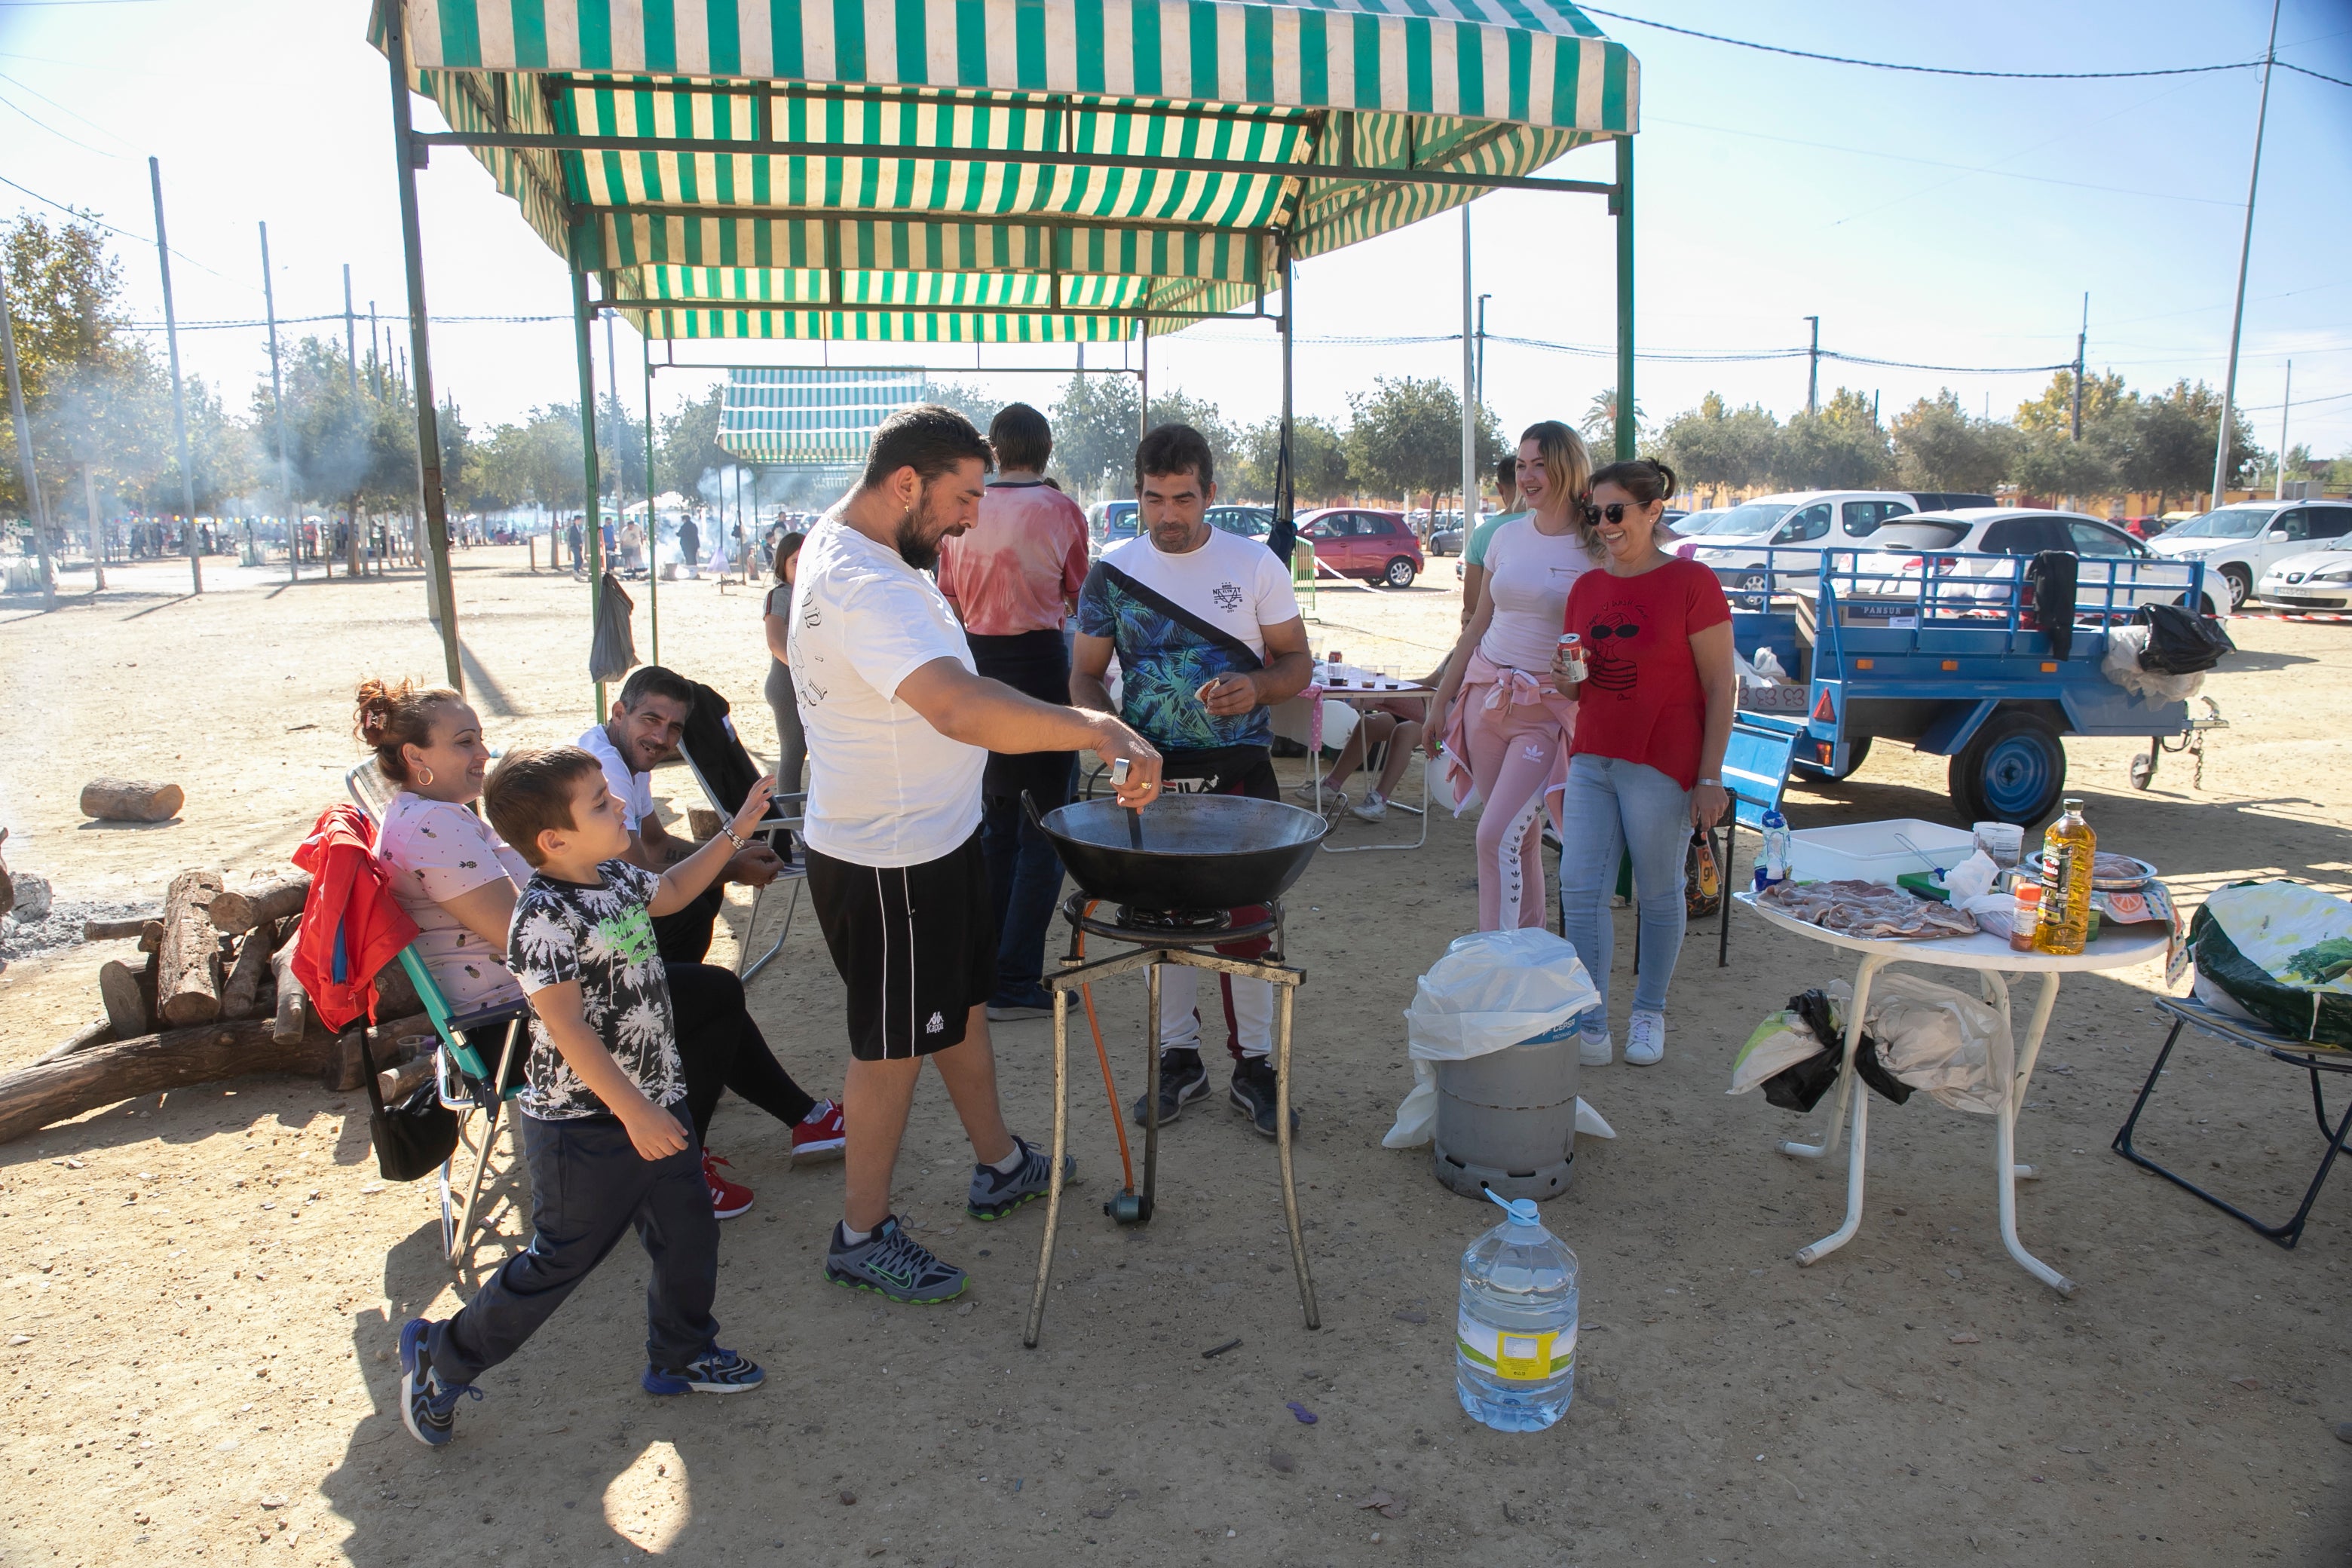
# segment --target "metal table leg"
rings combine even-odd
[[[1829,1236],[1799,1250],[1794,1256],[1799,1264],[1807,1267],[1848,1243],[1858,1231],[1864,1204],[1868,1090],[1857,1084],[1855,1069],[1870,986],[1877,973],[1893,960],[1875,954],[1867,954],[1859,967],[1846,1031],[1844,1060],[1841,1068],[1839,1113],[1851,1106],[1852,1124],[1845,1215],[1840,1226]],[[1840,1124],[1834,1121],[1822,1144],[1817,1147],[1783,1142],[1782,1152],[1807,1157],[1822,1157],[1834,1149]]]
[[[1055,1100],[1054,1144],[1048,1197],[1037,1274],[1024,1337],[1024,1345],[1034,1349],[1038,1342],[1049,1281],[1064,1190],[1067,1132],[1067,1060],[1069,991],[1056,984],[1055,991],[1054,1040],[1055,1053]]]
[[[1858,1025],[1850,1019],[1848,1032],[1848,1047],[1841,1068],[1832,1113],[1822,1142],[1816,1145],[1784,1140],[1778,1146],[1780,1152],[1796,1157],[1819,1159],[1834,1152],[1843,1138],[1849,1106],[1857,1090],[1854,1044]],[[1866,954],[1857,974],[1854,1019],[1858,1019],[1873,977],[1892,960]]]
[[[2035,1277],[2064,1296],[2074,1294],[2075,1283],[2024,1249],[2016,1231],[2015,1181],[2023,1169],[2015,1163],[2015,1127],[2019,1111],[2022,1109],[2059,988],[2062,974],[2053,970],[2044,974],[2011,1085],[1996,1117],[1996,1154],[2001,1239],[2011,1257]]]
[[[1276,1116],[1278,1157],[1286,1224],[1306,1328],[1319,1330],[1319,1316],[1304,1242],[1295,1188],[1290,1114],[1290,1075],[1294,984],[1278,985],[1277,1085]]]

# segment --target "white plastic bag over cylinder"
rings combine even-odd
[[[1599,997],[1572,944],[1546,929],[1527,928],[1467,934],[1451,942],[1445,954],[1417,981],[1413,1003],[1406,1012],[1408,1047],[1415,1068],[1415,1086],[1400,1107],[1396,1123],[1381,1142],[1389,1148],[1409,1148],[1429,1142],[1433,1125],[1436,1096],[1430,1061],[1470,1059],[1506,1048],[1561,1026],[1598,1005]],[[1579,1102],[1579,1131],[1613,1137],[1604,1121]]]

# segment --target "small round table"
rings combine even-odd
[[[1794,1254],[1801,1266],[1814,1263],[1850,1241],[1859,1229],[1863,1208],[1868,1094],[1855,1090],[1856,1057],[1872,981],[1881,970],[1898,963],[1979,971],[1987,1002],[2010,1016],[2009,978],[2034,973],[2043,975],[2025,1036],[2019,1044],[2010,1089],[1995,1116],[2000,1226],[2004,1246],[2020,1266],[2061,1293],[2072,1295],[2076,1283],[2026,1251],[2017,1236],[2015,1179],[2037,1175],[2033,1166],[2015,1163],[2015,1131],[2063,973],[2123,968],[2164,956],[2171,932],[2163,925],[2103,926],[2100,936],[2077,955],[2015,952],[2005,938],[1987,934],[1926,941],[1863,938],[1830,931],[1758,903],[1751,891],[1734,895],[1771,925],[1826,945],[1860,952],[1835,1103],[1827,1134],[1820,1144],[1780,1142],[1782,1153],[1816,1160],[1833,1153],[1851,1112],[1846,1213],[1839,1229]]]

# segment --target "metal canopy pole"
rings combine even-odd
[[[603,566],[599,511],[600,474],[595,427],[593,361],[586,274],[575,268],[572,272],[575,345],[580,392],[580,416],[583,447],[584,506],[582,516],[590,590],[592,641],[601,608]],[[604,681],[594,681],[593,721],[602,723],[607,715]]]
[[[2267,100],[2275,57],[2275,43],[2281,0],[2274,0],[2273,19],[2266,50],[2251,173],[2231,338],[2219,422],[2211,500],[2213,510],[2225,505],[2225,489],[2232,437],[2234,387],[2239,360],[2244,303],[2262,151],[2266,126]]]
[[[1475,352],[1472,260],[1472,225],[1470,203],[1465,202],[1461,208],[1462,239],[1461,296],[1462,300],[1461,477],[1465,538],[1475,521],[1475,506],[1477,490],[1475,443],[1477,410],[1475,400]],[[1437,528],[1433,496],[1430,529]]]
[[[656,493],[653,399],[654,368],[650,356],[650,339],[641,338],[643,347],[645,408],[645,444],[647,489],[646,552],[652,658],[650,663],[660,665],[658,606],[658,584],[661,574],[658,555],[658,519],[654,497]]]
[[[1615,460],[1631,460],[1636,454],[1634,371],[1634,189],[1633,144],[1631,135],[1620,135],[1615,142],[1617,184],[1611,202],[1616,221],[1616,258],[1618,366],[1614,438]]]
[[[269,263],[266,220],[259,224],[261,256],[264,268],[265,301],[272,373],[272,395],[281,461],[281,493],[286,514],[287,539],[289,560],[289,582],[299,582],[299,521],[291,486],[290,456],[284,416],[279,349],[274,310],[274,282]]]
[[[185,545],[192,575],[192,592],[199,595],[203,591],[201,559],[199,552],[190,453],[186,429],[182,376],[176,338],[176,328],[158,159],[149,158],[173,389],[174,423],[185,517]]]
[[[415,174],[425,153],[412,143],[409,61],[404,5],[395,2],[382,8],[385,26],[411,341],[421,492],[428,555],[429,610],[436,611],[447,681],[462,693],[464,687],[450,563],[446,496],[429,355],[429,335],[421,247],[421,229]]]
[[[1278,242],[1278,261],[1284,301],[1278,322],[1281,370],[1281,440],[1278,480],[1275,500],[1276,513],[1269,542],[1278,547],[1275,553],[1295,575],[1297,461],[1294,395],[1295,266],[1292,260],[1289,237],[1286,233]]]

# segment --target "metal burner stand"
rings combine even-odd
[[[1275,1049],[1277,1083],[1276,1142],[1286,1219],[1305,1325],[1319,1330],[1319,1316],[1304,1243],[1295,1187],[1290,1108],[1292,1022],[1296,990],[1306,972],[1282,963],[1236,960],[1206,949],[1270,932],[1275,939],[1271,960],[1283,957],[1281,903],[1274,902],[1270,918],[1253,924],[1119,923],[1087,914],[1085,895],[1074,892],[1062,907],[1073,936],[1060,973],[1046,979],[1054,990],[1055,1114],[1052,1172],[1038,1271],[1024,1338],[1024,1346],[1034,1348],[1039,1341],[1063,1198],[1068,1128],[1067,1080],[1068,1031],[1071,994],[1094,980],[1141,969],[1147,971],[1147,1074],[1143,1189],[1134,1203],[1134,1222],[1148,1223],[1153,1212],[1160,1085],[1160,965],[1172,963],[1269,982],[1278,988]],[[1078,938],[1081,931],[1138,945],[1139,952],[1087,962],[1079,958]]]

